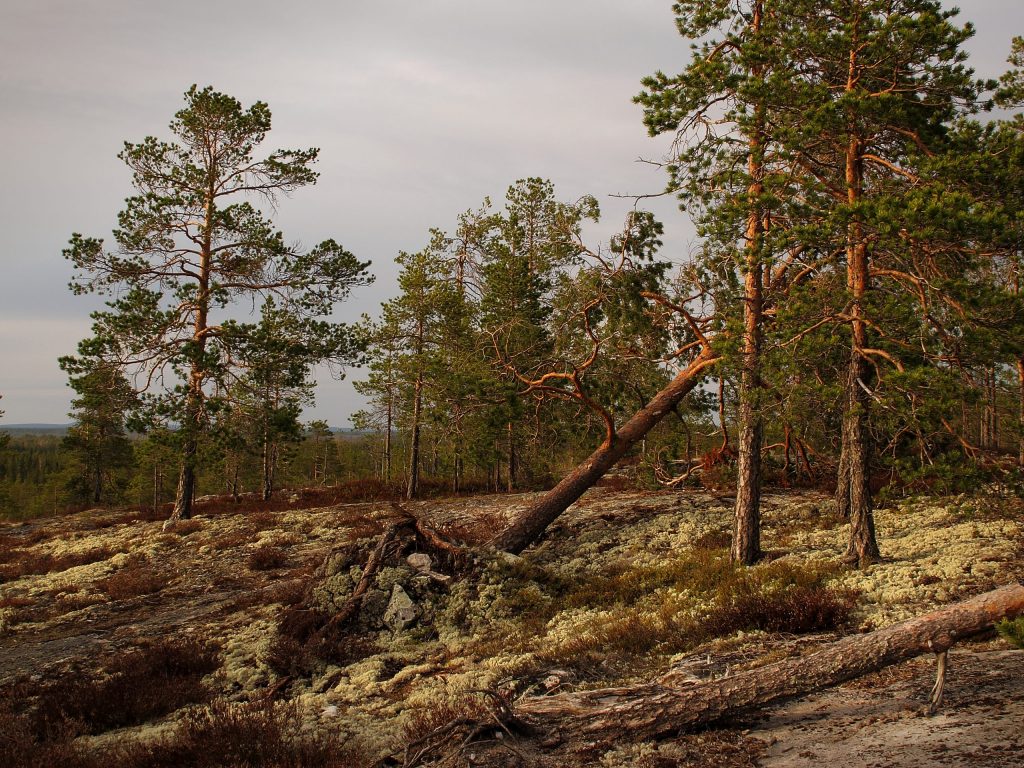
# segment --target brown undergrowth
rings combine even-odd
[[[371,762],[361,749],[336,733],[326,732],[311,734],[303,730],[302,713],[295,704],[276,705],[266,700],[235,703],[216,698],[205,706],[185,711],[173,729],[156,739],[140,741],[122,737],[91,746],[76,738],[81,732],[79,722],[65,719],[54,723],[41,735],[26,716],[19,715],[9,703],[0,703],[0,765],[9,768],[184,768],[370,768]]]
[[[8,561],[0,566],[0,582],[16,580],[25,576],[39,575],[64,571],[74,567],[96,563],[110,558],[114,553],[109,547],[98,547],[85,551],[54,554],[26,549],[8,551]]]
[[[496,564],[485,578],[496,586],[487,606],[469,603],[461,616],[453,617],[479,638],[474,647],[483,656],[519,645],[521,651],[534,653],[543,663],[588,670],[612,656],[629,659],[653,653],[662,656],[690,651],[704,643],[745,631],[794,634],[829,631],[846,626],[856,606],[856,593],[828,585],[839,567],[821,562],[801,563],[779,560],[748,569],[731,564],[726,550],[703,545],[677,554],[669,560],[652,566],[618,563],[569,579],[554,569],[522,560]],[[493,634],[473,618],[474,609],[507,621],[492,625]],[[718,543],[713,536],[702,543]]]
[[[186,704],[203,701],[209,698],[209,690],[201,679],[220,667],[219,649],[205,641],[194,638],[186,637],[144,644],[137,648],[107,659],[98,671],[67,672],[52,678],[38,681],[23,676],[4,686],[3,699],[22,702],[24,721],[35,738],[41,742],[69,731],[94,734],[129,725],[135,725],[176,710]]]
[[[98,587],[113,600],[125,600],[140,596],[157,593],[164,589],[170,582],[170,577],[158,569],[154,565],[144,558],[134,557],[123,567],[110,576],[98,581]]]
[[[301,709],[295,704],[276,704],[266,700],[232,703],[219,699],[202,708],[189,710],[168,735],[151,742],[120,745],[111,751],[119,768],[236,768],[369,768],[371,762],[360,750],[335,732],[325,730],[315,734],[304,732]]]

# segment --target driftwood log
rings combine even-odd
[[[1024,583],[1015,583],[868,634],[850,636],[806,657],[786,660],[711,681],[672,685],[670,676],[644,685],[576,692],[523,699],[513,709],[516,716],[532,726],[533,731],[549,734],[556,733],[567,739],[598,742],[622,739],[625,734],[630,740],[643,741],[684,729],[702,726],[780,700],[796,697],[841,683],[925,653],[935,653],[939,659],[939,677],[932,695],[932,709],[940,702],[946,673],[946,651],[958,641],[990,630],[993,624],[1003,619],[1024,615]]]

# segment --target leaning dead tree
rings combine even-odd
[[[577,357],[565,353],[522,371],[515,358],[494,342],[495,359],[524,389],[520,394],[571,400],[598,417],[604,428],[604,439],[593,453],[523,513],[491,542],[498,549],[517,555],[537,540],[549,525],[634,447],[700,383],[707,370],[719,362],[721,354],[714,348],[715,317],[713,299],[692,270],[682,273],[676,287],[681,296],[670,296],[655,290],[639,290],[639,295],[647,304],[642,312],[657,338],[674,341],[679,346],[668,351],[656,343],[657,352],[642,352],[634,347],[635,340],[618,338],[614,325],[607,324],[609,306],[623,307],[622,290],[634,291],[636,282],[645,285],[644,262],[654,253],[651,238],[661,230],[649,214],[634,213],[608,253],[588,249],[582,242],[577,242],[578,250],[593,262],[594,291],[575,312],[567,313],[574,327],[565,331],[578,337]],[[598,367],[614,359],[626,360],[639,357],[654,358],[679,370],[672,379],[624,424],[617,426],[615,416],[590,393],[588,381]]]
[[[494,547],[517,555],[539,538],[547,527],[611,468],[699,384],[706,370],[718,362],[719,357],[708,343],[687,367],[683,370],[645,406],[620,428],[616,429],[612,426],[603,442],[587,459],[520,515],[511,526],[493,540]]]
[[[1024,583],[1015,583],[868,634],[849,636],[809,656],[778,662],[712,681],[673,685],[670,675],[654,682],[635,686],[575,692],[526,699],[516,706],[513,714],[539,732],[587,740],[615,740],[625,733],[639,742],[684,729],[701,726],[784,699],[807,695],[928,652],[938,656],[938,678],[932,693],[931,710],[940,704],[945,680],[947,651],[958,641],[989,631],[995,622],[1024,615]]]

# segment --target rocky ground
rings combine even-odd
[[[704,678],[810,650],[840,634],[877,628],[1024,576],[1024,518],[1019,501],[986,496],[911,500],[879,510],[876,521],[885,561],[863,572],[838,565],[847,534],[822,496],[801,491],[766,495],[763,541],[771,557],[746,574],[731,568],[726,555],[732,500],[703,493],[594,490],[555,524],[543,541],[521,558],[482,557],[469,577],[445,579],[437,562],[392,560],[376,577],[341,646],[327,660],[304,657],[301,647],[283,641],[279,627],[290,605],[329,614],[345,605],[361,575],[367,551],[397,512],[386,502],[276,512],[204,513],[173,531],[129,513],[93,511],[70,517],[0,527],[0,686],[19,694],[27,711],[46,698],[38,692],[71,675],[111,680],[110,662],[158,640],[214,643],[217,668],[201,679],[205,693],[164,712],[113,728],[95,725],[74,743],[79,751],[161,741],[208,703],[274,700],[294,706],[294,726],[304,738],[327,734],[351,750],[350,765],[392,754],[455,716],[482,711],[485,689],[511,697],[643,680],[676,669]],[[449,753],[449,765],[796,766],[841,759],[845,765],[1018,765],[1024,700],[1024,654],[991,637],[955,650],[945,708],[934,718],[920,715],[934,672],[926,658],[735,722],[722,729],[649,744],[622,742],[551,752],[469,745]],[[451,537],[483,542],[534,497],[520,494],[410,503],[409,511]],[[776,616],[810,595],[836,626],[792,627]],[[759,624],[737,614],[752,594],[766,612]]]

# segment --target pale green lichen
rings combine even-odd
[[[277,606],[267,606],[248,615],[244,623],[229,631],[223,642],[221,673],[229,686],[242,691],[251,691],[266,686],[274,675],[266,665],[266,656],[276,632]]]
[[[914,616],[934,606],[955,599],[964,590],[981,591],[996,585],[999,575],[1016,556],[1016,542],[1024,531],[1020,522],[1012,520],[971,520],[969,512],[956,505],[909,501],[899,506],[875,511],[878,542],[884,561],[863,571],[850,571],[836,580],[837,585],[861,592],[861,616],[865,626],[880,627]],[[806,532],[793,537],[793,552],[806,556],[815,553],[831,554],[837,558],[845,551],[848,525],[831,530]]]
[[[650,658],[627,659],[602,640],[622,629],[662,632],[700,620],[714,598],[714,588],[664,581],[623,601],[613,595],[592,605],[566,602],[564,592],[617,569],[666,572],[711,533],[716,541],[730,530],[732,509],[710,494],[595,491],[567,512],[545,540],[524,558],[484,556],[479,578],[455,579],[446,590],[401,564],[383,568],[370,594],[388,596],[397,583],[424,609],[423,626],[400,632],[359,624],[372,655],[348,666],[319,666],[314,680],[293,683],[288,692],[303,707],[303,729],[333,729],[381,754],[396,747],[415,710],[457,704],[478,691],[505,685],[521,693],[583,646],[592,654],[586,679],[575,684],[600,685],[658,673],[691,657],[670,648],[656,649]],[[829,584],[861,591],[858,623],[880,627],[956,598],[963,589],[982,590],[1006,577],[1024,532],[1021,521],[980,514],[972,499],[909,501],[876,512],[879,542],[885,561],[864,571],[836,570]],[[212,517],[188,537],[159,536],[159,523],[132,523],[39,544],[39,551],[86,551],[103,545],[118,553],[101,562],[17,581],[19,593],[34,598],[76,586],[75,600],[103,599],[94,583],[142,553],[155,563],[171,554],[179,571],[206,568],[226,575],[243,568],[249,551],[264,544],[288,547],[290,559],[304,550],[321,559],[329,549],[347,543],[352,524],[366,537],[365,521],[393,514],[386,505],[353,505],[279,513],[272,528],[248,536],[235,549],[207,550],[220,537],[230,539],[248,531],[245,516]],[[785,562],[830,573],[822,563],[836,563],[845,551],[848,527],[831,522],[828,501],[811,493],[765,496],[763,547],[786,550]],[[210,683],[240,697],[260,690],[276,679],[265,660],[275,636],[280,605],[267,605],[236,612],[197,630],[222,642],[223,668]],[[439,524],[467,522],[477,515],[510,520],[533,496],[491,497],[412,505]],[[334,611],[347,600],[363,572],[342,552],[314,593],[314,604]],[[622,746],[601,756],[599,765],[612,768],[673,758],[670,745]],[[749,652],[765,644],[767,635],[750,631],[703,644],[701,654]],[[713,573],[729,564],[723,547],[693,560]]]

